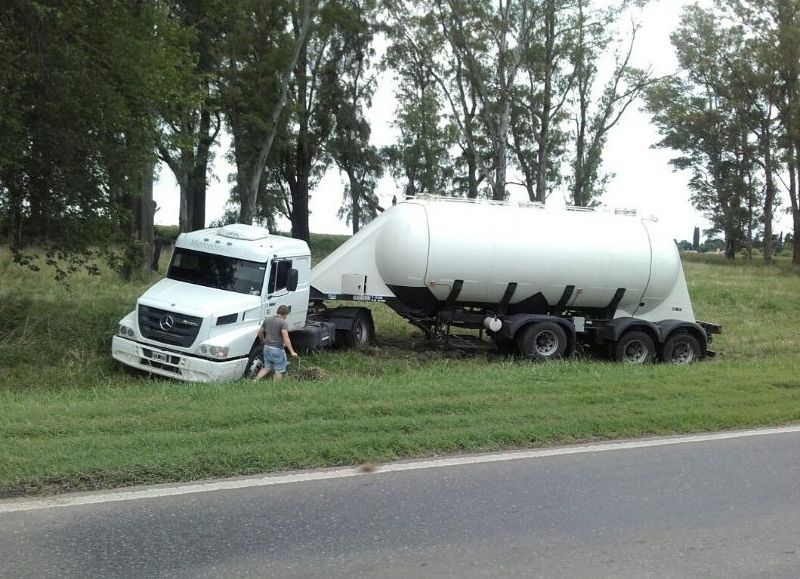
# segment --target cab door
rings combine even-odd
[[[265,317],[275,315],[278,307],[283,304],[290,308],[290,313],[287,319],[290,329],[297,329],[305,325],[309,296],[310,260],[308,256],[277,258],[270,261],[270,269],[266,288]],[[293,275],[297,275],[297,284],[294,290],[289,290],[290,280]],[[292,273],[293,269],[297,273]]]

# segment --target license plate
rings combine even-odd
[[[168,362],[168,358],[169,358],[167,354],[156,352],[152,352],[151,355],[152,360],[163,363]]]

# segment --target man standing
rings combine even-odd
[[[272,371],[274,380],[280,380],[287,369],[287,358],[284,346],[288,350],[291,356],[296,358],[298,354],[294,351],[288,332],[288,324],[286,320],[290,309],[285,305],[280,305],[277,310],[277,315],[265,319],[259,331],[258,335],[264,345],[263,352],[264,366],[258,373],[255,380],[260,380]]]

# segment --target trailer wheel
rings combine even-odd
[[[374,335],[374,325],[371,314],[368,310],[361,309],[355,315],[353,319],[353,324],[351,330],[336,332],[343,338],[342,342],[347,346],[357,346],[368,345],[373,341]]]
[[[257,340],[253,345],[248,356],[247,364],[243,373],[243,379],[253,379],[264,366],[263,359],[263,346]]]
[[[661,359],[666,363],[680,365],[684,365],[689,364],[698,359],[702,356],[702,351],[700,343],[695,337],[690,334],[683,332],[677,332],[669,336],[669,337],[664,343],[661,350]]]
[[[517,345],[520,352],[525,357],[538,361],[549,361],[559,359],[563,357],[568,345],[566,332],[559,324],[552,322],[538,322],[525,327],[518,336]]]
[[[621,362],[633,364],[650,364],[655,360],[656,354],[654,342],[650,336],[644,332],[640,331],[631,331],[625,333],[618,342],[612,343],[612,351],[614,360]]]

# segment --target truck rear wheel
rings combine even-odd
[[[517,345],[520,353],[527,358],[538,361],[548,361],[562,358],[567,349],[567,334],[559,324],[552,322],[539,322],[527,326],[518,334]]]
[[[613,359],[619,362],[634,364],[649,364],[654,362],[656,354],[654,342],[650,336],[643,331],[633,331],[625,332],[618,342],[612,343],[612,349]]]
[[[374,325],[371,314],[368,310],[360,309],[353,318],[352,328],[349,330],[341,330],[337,331],[337,342],[339,337],[346,346],[360,346],[372,343],[374,336]]]
[[[695,337],[690,334],[683,332],[677,332],[669,336],[661,348],[661,359],[666,363],[680,365],[684,365],[689,364],[698,359],[702,356],[702,351],[700,343]]]

